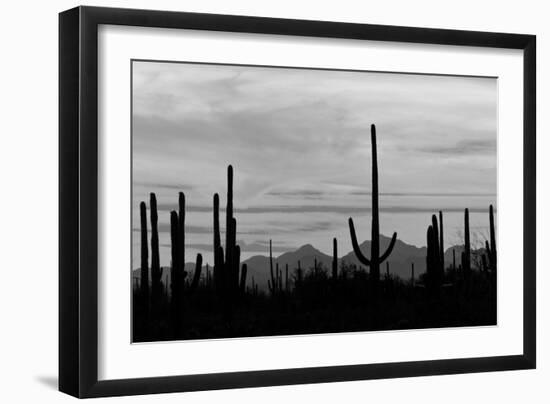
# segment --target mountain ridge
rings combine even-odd
[[[330,271],[332,267],[332,256],[324,253],[310,244],[305,244],[295,250],[283,253],[277,257],[273,257],[274,270],[277,263],[284,279],[287,264],[290,280],[299,263],[302,270],[306,271],[314,266],[315,260],[322,270]],[[411,276],[411,264],[414,263],[416,278],[426,271],[426,256],[427,248],[414,246],[397,239],[393,250],[388,259],[390,274],[408,280]],[[259,289],[267,290],[267,282],[270,278],[270,268],[269,255],[257,254],[243,261],[248,266],[247,285],[251,284],[253,278]],[[456,266],[460,264],[460,258],[464,245],[454,245],[447,248],[444,253],[446,267],[452,265],[453,250],[455,250]],[[365,267],[357,258],[353,250],[338,257],[338,268],[340,272],[342,263],[359,267]],[[370,256],[371,240],[365,240],[360,244],[360,248],[364,255]],[[390,242],[391,238],[380,234],[380,252],[385,251]],[[164,282],[168,282],[170,277],[170,267],[165,267],[162,278]],[[185,266],[186,271],[190,272],[194,271],[195,263],[189,261]],[[139,278],[140,268],[133,270],[133,278]],[[381,265],[381,273],[386,273],[386,261]],[[206,270],[203,265],[203,277]],[[473,251],[485,251],[483,249]],[[212,265],[209,270],[212,271]]]

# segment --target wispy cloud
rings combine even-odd
[[[305,213],[325,213],[350,214],[356,213],[361,214],[371,212],[371,207],[367,206],[324,205],[268,205],[264,206],[259,206],[242,208],[234,207],[234,213],[247,214],[255,214],[278,213],[282,214]],[[417,213],[432,212],[440,210],[447,212],[463,212],[465,207],[455,206],[447,206],[438,208],[418,206],[380,206],[378,211],[389,213]],[[213,207],[203,206],[186,206],[186,212],[212,212]],[[159,210],[172,210],[176,207],[169,205],[159,205]],[[469,209],[473,212],[486,212],[487,208],[473,207]],[[225,212],[225,208],[220,208],[220,212]]]
[[[427,145],[417,148],[417,150],[428,153],[432,153],[440,155],[464,155],[468,156],[489,154],[496,155],[496,137],[491,139],[469,140],[459,140],[454,145],[446,146],[431,146]]]
[[[241,252],[252,253],[267,253],[268,249],[268,245],[264,243],[258,243],[254,242],[248,243],[240,239],[237,244],[239,245]],[[193,248],[200,251],[205,251],[210,252],[212,249],[212,244],[206,243],[192,243],[187,246]],[[273,246],[272,251],[277,253],[291,251],[297,248],[294,246],[285,247],[283,246]]]
[[[132,186],[146,188],[147,191],[154,189],[159,189],[157,188],[173,190],[184,191],[190,190],[194,188],[192,185],[186,184],[163,183],[162,181],[155,182],[155,181],[144,182],[142,181],[134,181]]]

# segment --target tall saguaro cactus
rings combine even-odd
[[[338,276],[338,262],[337,264],[338,258],[337,239],[333,237],[333,249],[332,268],[332,278],[335,282],[336,281]]]
[[[178,220],[177,224],[178,238],[178,263],[180,266],[180,271],[185,273],[185,196],[183,192],[179,192],[178,199]]]
[[[220,235],[219,218],[219,195],[216,193],[213,198],[213,245],[214,265],[213,272],[215,287],[218,291],[222,291],[223,281],[223,248],[221,245]]]
[[[428,227],[427,234],[427,248],[426,267],[428,287],[430,291],[434,291],[441,285],[443,277],[442,267],[441,263],[442,261],[440,244],[441,240],[439,233],[440,230],[438,224],[436,215],[432,215],[432,224]]]
[[[485,244],[489,261],[489,269],[494,273],[496,273],[497,263],[496,241],[494,221],[493,206],[494,205],[490,205],[489,211],[490,227],[490,242],[487,240]]]
[[[179,328],[182,317],[186,285],[186,278],[188,274],[185,270],[185,196],[181,191],[179,194],[179,213],[175,211],[171,211],[170,215],[171,237],[171,302],[172,322],[175,334],[179,334]],[[199,253],[196,258],[195,268],[193,278],[188,283],[188,292],[192,294],[198,286],[201,274],[202,266],[202,255]]]
[[[180,273],[179,257],[178,250],[178,216],[176,211],[171,211],[170,215],[171,235],[171,311],[173,331],[177,335],[179,332],[179,327],[181,316],[181,307],[183,291],[182,289],[183,281],[183,274]]]
[[[396,241],[397,233],[394,232],[387,250],[380,256],[379,212],[378,172],[377,155],[376,130],[374,123],[371,128],[372,162],[372,214],[371,237],[371,256],[369,260],[361,251],[357,239],[354,226],[353,219],[349,217],[349,224],[351,240],[355,254],[360,262],[365,265],[370,267],[370,277],[374,284],[378,284],[380,277],[380,265],[388,258],[392,251]]]
[[[443,216],[442,211],[439,211],[439,247],[440,269],[440,276],[443,277],[445,272],[445,267],[444,246],[443,221]]]
[[[241,282],[246,283],[246,269],[242,268],[240,274],[240,246],[236,244],[236,232],[237,222],[233,215],[233,167],[229,165],[227,171],[227,197],[226,214],[225,255],[221,242],[219,222],[219,197],[217,193],[214,196],[214,259],[215,263],[214,268],[214,274],[216,286],[223,299],[229,299],[229,303],[238,296]]]
[[[465,244],[463,254],[461,255],[462,263],[462,267],[463,273],[465,277],[469,277],[471,270],[471,255],[470,242],[469,219],[469,211],[466,207],[464,214],[464,236]]]
[[[269,252],[270,272],[270,283],[268,280],[268,286],[271,293],[271,294],[275,294],[277,291],[277,283],[275,277],[273,266],[272,247],[272,241],[270,238],[269,245]]]
[[[152,305],[155,311],[158,309],[162,292],[162,284],[161,282],[163,270],[160,266],[159,247],[158,222],[157,203],[155,193],[150,193],[150,210],[151,232],[151,275],[152,287],[151,289]]]
[[[145,309],[148,310],[149,299],[148,262],[148,253],[147,230],[147,217],[146,206],[145,202],[141,202],[140,205],[141,238],[141,269],[140,274],[141,282],[140,287],[141,295]]]

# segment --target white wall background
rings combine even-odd
[[[0,401],[7,403],[31,402],[52,403],[68,402],[71,398],[56,391],[57,379],[57,67],[57,12],[76,6],[77,2],[64,0],[55,2],[24,1],[4,3],[0,33],[0,98],[2,105],[0,124],[1,225],[0,238]],[[536,34],[538,42],[538,186],[538,370],[328,384],[120,398],[108,400],[134,403],[179,402],[183,399],[190,403],[231,402],[238,400],[244,403],[277,403],[309,400],[317,403],[352,402],[401,402],[414,403],[514,402],[545,403],[549,401],[550,353],[547,343],[550,339],[550,275],[545,269],[549,259],[541,254],[550,241],[544,227],[550,224],[545,206],[550,206],[550,186],[545,179],[550,163],[543,153],[550,148],[550,140],[543,135],[549,131],[550,120],[544,112],[549,110],[550,28],[545,2],[527,0],[513,2],[468,0],[449,2],[424,0],[408,1],[353,1],[343,0],[327,2],[299,0],[257,1],[249,0],[125,1],[90,1],[88,5],[143,8],[327,20],[381,24],[525,33]],[[19,297],[21,288],[36,300],[29,302]]]

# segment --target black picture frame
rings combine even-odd
[[[536,36],[526,35],[329,22],[176,12],[86,7],[76,7],[59,15],[59,307],[59,390],[80,398],[299,384],[510,370],[536,368],[536,86]],[[98,157],[98,28],[100,24],[201,30],[349,39],[518,49],[523,50],[524,83],[523,96],[523,162],[523,231],[523,353],[519,355],[489,357],[288,369],[99,381],[98,376]]]

